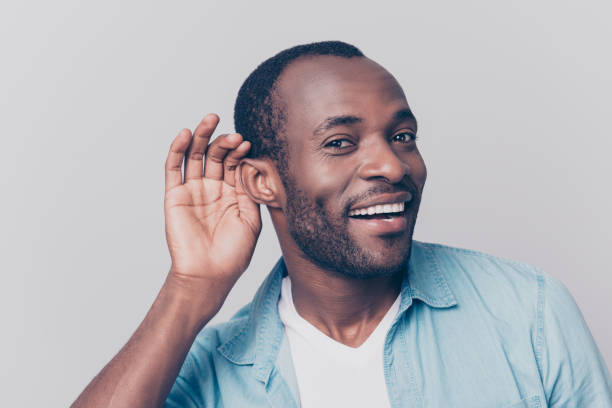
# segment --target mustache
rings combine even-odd
[[[421,189],[420,191],[410,178],[405,178],[400,183],[392,184],[380,182],[367,190],[352,197],[348,201],[346,207],[346,212],[357,202],[364,201],[381,194],[390,193],[410,193],[413,198],[413,201],[419,202],[421,198]]]

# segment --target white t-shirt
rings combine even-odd
[[[383,354],[385,337],[399,309],[400,295],[395,301],[375,329],[363,344],[356,348],[347,346],[330,338],[300,316],[295,309],[291,292],[291,282],[288,276],[283,278],[280,298],[278,304],[278,311],[288,339],[296,376],[302,408],[349,407],[390,407],[383,369]]]

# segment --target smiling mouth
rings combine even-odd
[[[402,216],[405,214],[405,209],[408,205],[408,202],[402,202],[398,203],[381,204],[353,210],[349,211],[348,216],[357,219],[389,219]]]

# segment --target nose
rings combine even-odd
[[[386,138],[381,137],[371,143],[364,151],[364,158],[358,172],[360,177],[366,180],[380,178],[384,179],[391,184],[399,183],[405,176],[410,175],[410,168],[408,164],[402,160],[392,148]]]

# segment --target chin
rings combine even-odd
[[[371,266],[374,271],[386,271],[387,275],[395,272],[406,267],[408,263],[410,256],[409,246],[407,249],[403,249],[400,251],[387,252],[380,255],[379,260]]]
[[[391,248],[382,248],[378,251],[362,251],[361,256],[355,258],[350,268],[345,268],[338,271],[341,275],[359,279],[370,279],[392,275],[404,270],[407,267],[410,256],[410,251],[411,241],[402,245],[395,245]]]

